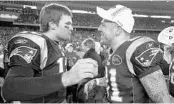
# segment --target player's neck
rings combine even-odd
[[[55,35],[54,31],[48,31],[44,33],[42,33],[50,39],[54,41],[59,41],[59,39],[57,39],[56,34]]]
[[[118,38],[119,37],[115,37],[111,44],[111,47],[113,51],[116,51],[119,47],[119,46],[131,38],[128,36],[121,36]]]

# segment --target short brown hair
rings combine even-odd
[[[66,6],[55,3],[51,3],[46,5],[41,9],[39,21],[40,21],[40,31],[45,32],[47,32],[49,29],[49,22],[57,23],[58,24],[60,20],[62,15],[68,15],[72,17],[73,16],[71,10],[67,7]]]
[[[86,39],[82,42],[82,46],[83,45],[88,48],[95,48],[95,42],[92,38],[88,38]]]

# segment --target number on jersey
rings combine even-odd
[[[117,76],[116,69],[115,68],[111,68],[109,71],[109,77],[110,75],[109,79],[111,83],[111,84],[112,85],[107,87],[107,91],[109,91],[110,88],[112,91],[111,96],[111,100],[118,102],[122,102],[123,101],[122,97],[120,97],[119,93],[120,95],[120,91],[118,90],[118,86],[116,80],[116,74]],[[106,70],[108,71],[107,68]]]
[[[66,70],[66,59],[63,57],[62,57],[58,59],[57,62],[59,65],[59,73],[65,72]]]

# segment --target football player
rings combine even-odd
[[[144,37],[136,37],[132,39],[130,38],[131,34],[134,24],[134,20],[131,9],[126,7],[122,5],[117,5],[107,10],[97,7],[97,14],[102,18],[101,25],[97,28],[101,33],[101,42],[110,46],[113,51],[109,56],[106,66],[106,75],[108,84],[107,89],[107,99],[109,103],[146,103],[150,102],[161,103],[169,103],[171,102],[164,76],[160,67],[161,61],[163,59],[162,54],[158,46],[154,40],[148,37],[142,36]]]
[[[40,26],[41,32],[24,31],[17,34],[9,41],[8,46],[8,53],[10,61],[10,68],[7,74],[2,90],[2,94],[6,102],[18,101],[28,103],[66,103],[66,87],[76,84],[80,81],[85,78],[91,78],[96,77],[98,73],[97,66],[98,68],[97,62],[89,58],[87,59],[82,59],[77,62],[68,72],[66,66],[67,65],[66,60],[67,60],[64,54],[61,50],[61,46],[59,44],[60,41],[65,40],[69,40],[69,38],[73,29],[72,24],[72,14],[69,8],[63,5],[53,3],[45,5],[41,10],[40,15]]]
[[[169,64],[170,62],[169,73],[169,90],[172,97],[174,97],[174,26],[169,26],[171,27],[168,27],[162,30],[158,36],[158,40],[161,44],[162,43],[163,48],[164,52],[164,58]]]

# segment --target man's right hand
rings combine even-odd
[[[64,85],[64,86],[68,86],[73,85],[78,83],[83,79],[88,78],[92,78],[98,75],[98,65],[96,61],[92,59],[88,58],[84,59],[82,59],[78,60],[74,66],[68,71],[64,73],[63,73],[62,77],[62,81]]]

